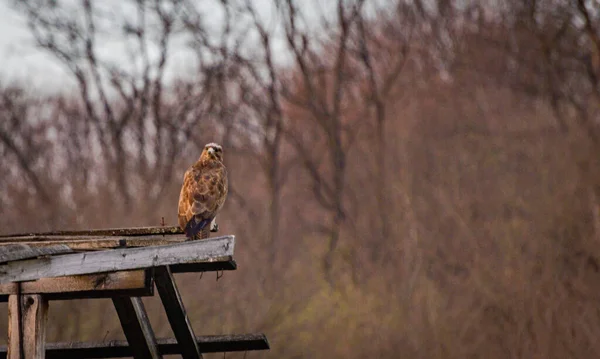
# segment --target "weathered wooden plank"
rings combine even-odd
[[[22,244],[10,244],[6,245],[0,245],[0,263],[19,260],[51,255],[69,253],[73,250],[64,244],[46,246],[37,248]]]
[[[7,357],[10,359],[23,359],[21,342],[22,336],[21,307],[21,296],[17,294],[9,296],[8,307],[8,336]]]
[[[205,261],[213,261],[221,257],[233,255],[235,240],[234,236],[223,236],[209,239],[192,241],[161,246],[119,249],[81,253],[68,254],[40,259],[31,259],[7,263],[0,265],[0,284],[9,282],[35,280],[43,278],[87,274],[146,268],[166,265]]]
[[[153,227],[143,227],[121,228],[94,229],[88,230],[77,230],[55,231],[36,233],[32,233],[10,234],[0,235],[0,239],[13,237],[34,236],[130,236],[167,234],[184,234],[183,230],[177,226],[155,226]]]
[[[129,357],[133,355],[131,349],[126,341],[119,340],[98,343],[92,342],[56,343],[50,343],[46,345],[46,354],[48,359],[59,358],[72,359],[89,358],[114,358]],[[200,336],[196,338],[198,345],[203,353],[208,353],[263,350],[269,350],[268,340],[264,334],[244,334],[242,335],[226,335]],[[157,339],[159,354],[166,355],[176,355],[180,353],[179,346],[175,338],[170,338],[166,339]],[[5,359],[6,350],[6,346],[0,346],[0,359]]]
[[[149,322],[145,308],[140,298],[136,297],[131,298],[123,297],[116,297],[112,299],[124,332],[132,352],[135,359],[158,359],[163,357],[158,350],[155,336]]]
[[[153,295],[153,277],[149,270],[134,270],[96,274],[49,278],[44,278],[34,281],[21,282],[21,294],[44,294],[47,300],[77,299],[86,298],[100,298],[116,296],[148,296]],[[18,294],[18,282],[0,284],[0,302],[5,302],[10,294]]]
[[[229,352],[242,351],[267,350],[271,348],[264,333],[257,334],[220,335],[198,336],[197,340],[201,353]],[[168,342],[176,348],[177,345],[173,339],[170,339],[164,342],[165,346]]]
[[[131,357],[132,353],[131,349],[127,342],[122,340],[114,340],[116,341],[98,342],[80,342],[58,343],[50,343],[46,344],[46,355],[47,359],[51,359],[116,358]],[[264,334],[242,334],[240,335],[227,335],[197,336],[196,340],[202,353],[208,353],[263,350],[269,350],[268,340]],[[180,353],[179,346],[175,338],[157,339],[158,349],[159,353],[163,355],[176,355]],[[0,359],[5,359],[7,350],[6,346],[0,346]]]
[[[197,344],[195,335],[187,314],[179,292],[171,272],[168,266],[155,267],[155,283],[172,329],[180,348],[183,359],[201,359],[202,357]]]
[[[184,235],[149,235],[147,236],[126,237],[124,236],[29,236],[15,237],[0,239],[0,248],[6,245],[21,244],[33,247],[46,247],[51,246],[64,245],[73,250],[81,251],[90,250],[98,250],[129,247],[138,247],[164,245],[183,242],[187,240]]]
[[[23,337],[24,359],[45,359],[45,354],[46,329],[48,306],[48,302],[44,299],[42,295],[35,294],[33,295],[22,295],[22,313]]]
[[[153,277],[148,270],[139,270],[135,271],[125,271],[64,277],[44,278],[34,281],[21,282],[23,293],[27,294],[44,293],[46,300],[66,300],[75,299],[108,298],[115,296],[141,297],[154,295]],[[237,269],[237,263],[230,255],[210,261],[191,262],[169,266],[172,273],[187,273],[217,271],[229,271]],[[9,295],[17,292],[17,282],[0,284],[0,302],[7,302]],[[56,292],[53,288],[61,289]]]

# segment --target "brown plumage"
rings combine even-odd
[[[178,213],[179,226],[185,231],[188,239],[199,239],[208,238],[210,229],[215,232],[218,228],[215,218],[225,201],[228,191],[227,171],[223,163],[223,153],[220,145],[213,143],[209,143],[205,147],[198,161],[185,172],[179,200]]]

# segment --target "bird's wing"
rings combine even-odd
[[[218,210],[222,207],[227,197],[228,191],[228,180],[227,171],[224,165],[218,172],[217,176],[218,180],[217,179],[216,189],[218,200]]]
[[[193,194],[192,212],[195,216],[199,216],[203,219],[212,219],[220,207],[220,190],[221,174],[219,170],[210,169],[212,170],[207,170],[200,173]]]
[[[194,185],[194,169],[190,168],[185,172],[182,186],[179,199],[178,208],[178,221],[181,228],[184,229],[186,225],[189,221],[193,215],[191,210],[193,203],[193,196],[192,189]]]
[[[225,168],[221,167],[209,169],[203,169],[192,167],[185,173],[183,184],[180,195],[178,215],[180,227],[193,236],[199,230],[203,228],[214,218],[224,202],[228,192],[227,179],[227,174]]]

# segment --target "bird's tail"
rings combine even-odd
[[[186,226],[184,231],[186,235],[189,239],[204,239],[209,237],[210,231],[210,225],[211,219],[196,219],[196,217],[192,217]]]

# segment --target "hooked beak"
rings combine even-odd
[[[208,149],[208,151],[209,155],[213,156],[215,153],[214,147],[213,149],[212,147]]]

